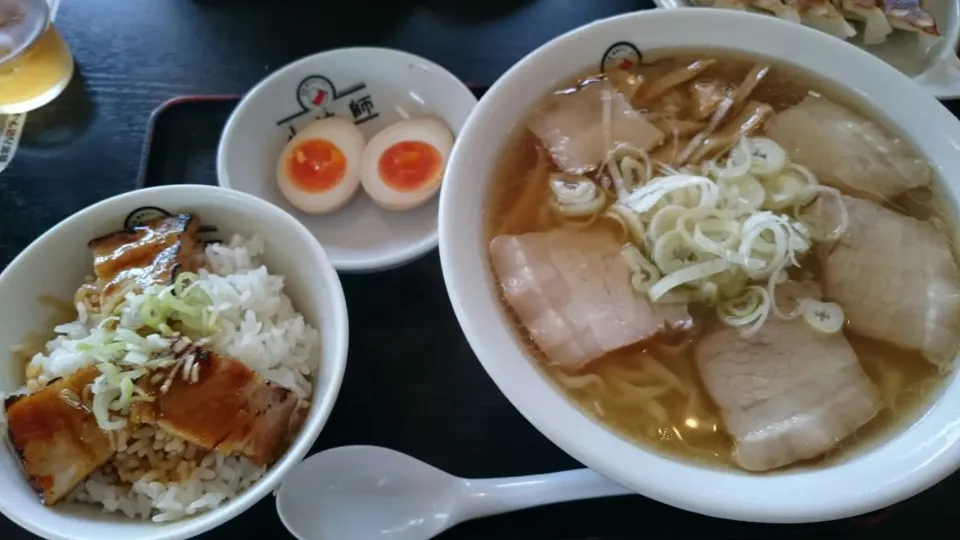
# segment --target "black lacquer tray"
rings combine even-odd
[[[237,95],[174,96],[207,92],[239,94],[285,63],[320,51],[349,46],[385,46],[412,52],[442,65],[464,80],[492,82],[530,51],[554,37],[593,20],[653,6],[652,0],[351,0],[343,3],[302,0],[196,0],[176,2],[85,1],[64,3],[57,22],[77,60],[77,73],[62,97],[31,115],[15,161],[0,177],[0,269],[44,231],[79,209],[132,188],[189,182],[215,185],[215,154],[222,127],[237,101]],[[487,376],[464,339],[448,302],[436,252],[406,266],[376,275],[341,275],[351,318],[350,358],[340,398],[312,451],[350,444],[376,444],[398,449],[461,476],[483,477],[536,474],[581,466],[547,440],[515,411]],[[636,496],[562,504],[469,522],[443,534],[442,539],[538,540],[851,538],[958,538],[952,524],[960,492],[960,475],[956,474],[926,492],[891,508],[865,517],[822,524],[771,526],[724,521],[688,513]],[[270,496],[243,514],[201,536],[205,539],[288,539]],[[0,515],[0,540],[36,538]],[[947,105],[955,115],[960,113],[960,101]],[[149,116],[146,144],[141,140]]]
[[[338,401],[312,452],[343,445],[372,444],[395,448],[463,477],[512,476],[564,470],[581,466],[538,432],[508,402],[481,367],[462,334],[448,300],[436,251],[406,266],[381,273],[363,275],[341,274],[349,310],[351,343],[347,371]],[[773,526],[732,522],[687,513],[636,495],[562,504],[466,523],[440,536],[446,539],[590,539],[679,538],[741,539],[878,537],[893,508],[856,519],[812,525]],[[199,95],[178,97],[162,105],[151,116],[138,183],[139,187],[192,183],[216,185],[216,151],[223,126],[238,101],[238,96]],[[264,531],[281,528],[270,497],[249,511]],[[252,517],[246,515],[207,534],[211,539],[240,533]],[[486,87],[470,85],[479,96]]]

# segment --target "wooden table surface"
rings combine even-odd
[[[64,0],[57,24],[76,57],[77,73],[64,95],[47,107],[30,114],[16,159],[0,177],[0,269],[46,229],[79,209],[110,196],[135,188],[150,113],[167,99],[186,94],[241,94],[271,71],[304,55],[341,46],[370,45],[398,48],[433,59],[467,82],[491,83],[517,60],[554,36],[598,18],[653,6],[649,0],[484,0],[477,2],[446,0],[349,0],[344,2],[240,0]],[[376,444],[397,448],[461,476],[508,476],[577,468],[578,464],[543,437],[512,408],[482,370],[462,336],[446,296],[436,253],[407,267],[375,276],[343,276],[351,317],[352,350],[341,396],[313,451],[346,444]],[[786,537],[853,538],[947,537],[945,530],[960,497],[960,476],[956,476],[880,515],[837,523],[796,526],[772,526],[729,522],[683,512],[638,496],[565,504],[500,516],[462,525],[441,536],[445,539],[474,539],[781,538]],[[203,538],[288,538],[275,512],[272,496]],[[0,516],[0,539],[11,540],[34,537]],[[11,306],[4,306],[4,317],[12,316]]]

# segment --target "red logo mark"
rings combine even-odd
[[[622,60],[618,66],[619,69],[624,70],[628,70],[633,66],[633,62],[630,60],[626,58]]]
[[[319,105],[325,100],[327,93],[322,90],[317,90],[316,94],[312,101],[313,105]]]

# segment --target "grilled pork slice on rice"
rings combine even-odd
[[[190,214],[179,214],[157,218],[134,228],[113,233],[93,239],[88,244],[94,255],[94,269],[97,279],[91,290],[99,296],[98,304],[109,308],[122,301],[124,295],[131,290],[142,290],[152,285],[171,283],[179,271],[196,271],[203,263],[203,251],[197,235],[200,224],[199,218]]]
[[[241,362],[181,338],[174,346],[178,351],[178,364],[171,369],[165,378],[143,378],[139,384],[155,400],[135,404],[130,411],[132,424],[151,424],[205,449],[213,450],[225,455],[238,454],[245,456],[258,465],[266,465],[278,458],[298,429],[306,407],[293,391],[271,383]]]
[[[53,505],[65,497],[91,473],[106,463],[115,453],[109,436],[101,430],[91,409],[85,405],[85,390],[101,373],[96,367],[88,366],[67,377],[56,379],[37,392],[27,395],[15,395],[8,398],[5,403],[9,437],[30,485],[36,490],[45,505]]]

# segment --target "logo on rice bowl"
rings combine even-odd
[[[642,55],[638,48],[629,42],[617,42],[610,46],[603,55],[600,66],[601,72],[606,72],[612,69],[628,70],[634,68],[642,62]]]

